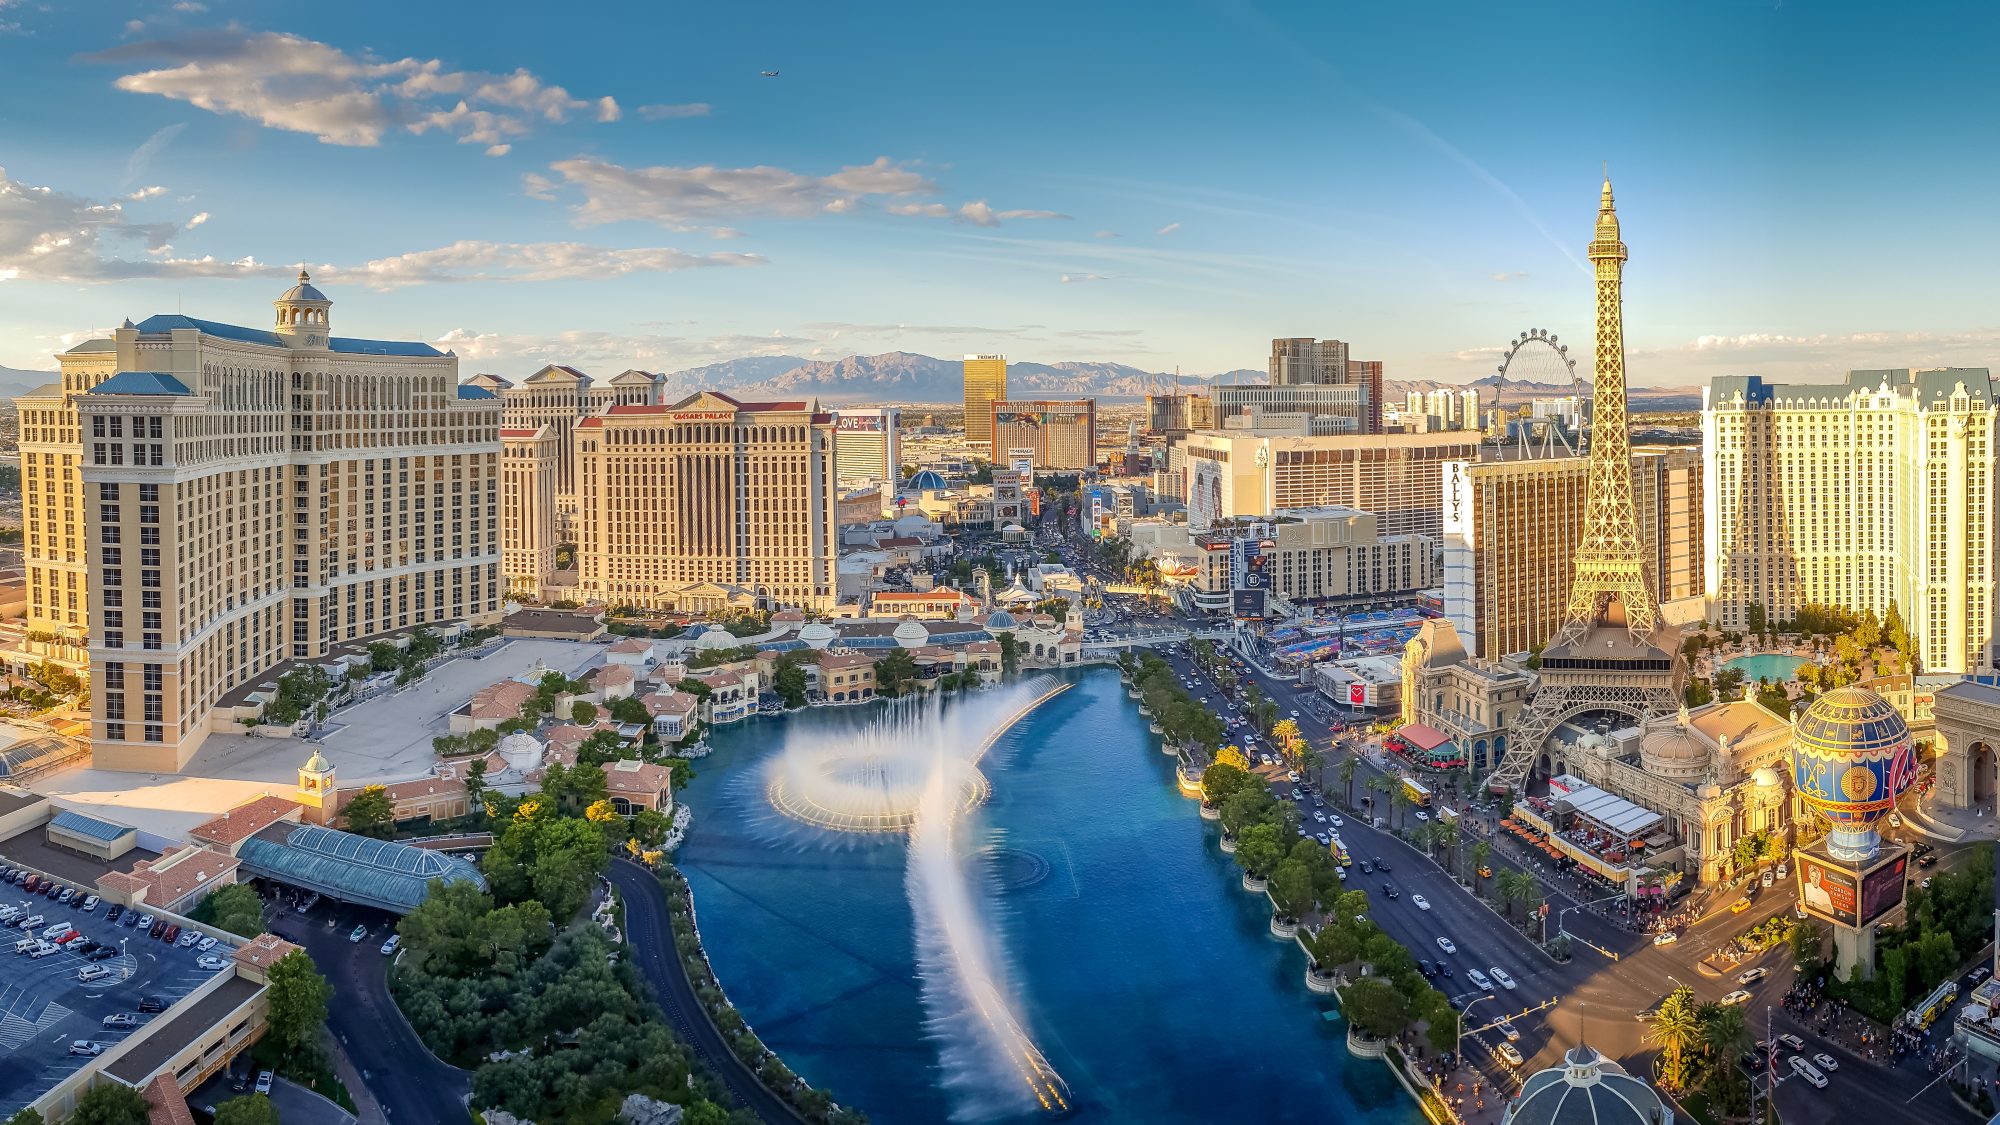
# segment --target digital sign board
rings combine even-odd
[[[858,432],[881,432],[883,428],[883,420],[880,414],[843,414],[838,415],[835,420],[835,427],[837,431]]]
[[[1835,866],[1808,851],[1797,854],[1800,902],[1809,914],[1841,926],[1857,928],[1874,922],[1903,901],[1907,871],[1908,853],[1899,853],[1865,871]]]

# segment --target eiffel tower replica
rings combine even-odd
[[[1596,370],[1583,537],[1576,551],[1572,590],[1562,624],[1541,655],[1536,690],[1528,708],[1517,719],[1506,753],[1486,782],[1492,792],[1520,791],[1544,743],[1558,725],[1586,711],[1611,710],[1639,720],[1676,713],[1687,673],[1677,628],[1662,622],[1649,579],[1634,506],[1627,412],[1627,392],[1622,320],[1622,270],[1626,257],[1607,173],[1593,241],[1588,250],[1596,278]]]

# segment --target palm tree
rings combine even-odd
[[[1289,718],[1277,722],[1272,728],[1271,737],[1277,743],[1282,755],[1296,768],[1298,764],[1298,756],[1300,747],[1304,741],[1297,723]]]
[[[1743,1008],[1710,1003],[1701,1005],[1697,1010],[1697,1017],[1701,1027],[1701,1038],[1711,1066],[1731,1067],[1736,1056],[1748,1048],[1751,1040],[1751,1032]]]
[[[1474,871],[1474,885],[1475,893],[1479,893],[1480,882],[1476,873],[1479,868],[1484,866],[1492,851],[1492,845],[1484,840],[1476,840],[1472,846],[1471,851],[1472,866]]]
[[[1407,810],[1414,806],[1414,800],[1405,786],[1397,785],[1390,794],[1390,802],[1396,825],[1399,830],[1407,821]]]
[[[1353,780],[1359,766],[1358,756],[1351,753],[1344,757],[1336,768],[1337,776],[1344,788],[1345,794],[1345,804],[1349,809],[1353,809]]]
[[[1691,989],[1683,986],[1668,995],[1647,1032],[1648,1041],[1661,1051],[1660,1084],[1673,1091],[1687,1089],[1691,1056],[1702,1040],[1702,1028],[1697,1013],[1697,1006]]]
[[[1375,796],[1374,802],[1370,806],[1375,815],[1379,815],[1381,808],[1381,797],[1387,794],[1393,786],[1387,778],[1380,776],[1376,776],[1369,779],[1366,786]]]
[[[1455,821],[1446,821],[1441,819],[1433,825],[1437,844],[1442,844],[1451,860],[1449,868],[1455,874],[1457,870],[1458,846],[1460,839],[1459,824]]]

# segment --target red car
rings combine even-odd
[[[176,941],[180,935],[181,929],[177,924],[170,924],[162,935],[162,940],[170,944]]]
[[[66,945],[83,937],[79,931],[72,929],[60,937],[55,939],[55,943],[59,945]]]

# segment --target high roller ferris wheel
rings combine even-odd
[[[1498,364],[1493,389],[1492,412],[1496,418],[1501,417],[1501,402],[1505,384],[1510,380],[1547,386],[1567,383],[1576,402],[1575,412],[1577,423],[1574,445],[1560,418],[1530,418],[1515,429],[1522,457],[1554,456],[1557,445],[1570,454],[1580,454],[1583,450],[1589,398],[1575,360],[1570,357],[1568,345],[1561,344],[1557,335],[1540,328],[1532,328],[1517,336],[1505,350]],[[1539,449],[1531,443],[1531,431],[1538,435]]]

